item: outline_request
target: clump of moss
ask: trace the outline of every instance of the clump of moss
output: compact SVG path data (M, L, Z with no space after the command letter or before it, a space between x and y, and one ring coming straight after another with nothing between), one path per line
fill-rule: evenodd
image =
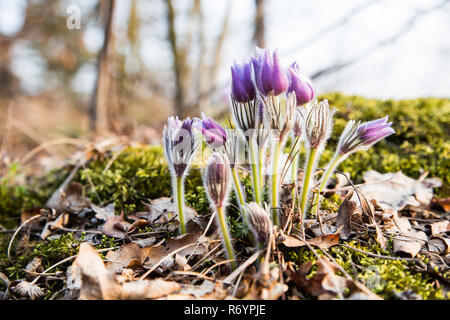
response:
M422 98L411 100L383 100L367 99L357 96L348 96L338 93L329 93L318 98L321 99L328 99L331 106L336 107L338 111L335 117L335 124L333 132L323 156L320 165L324 166L331 158L339 137L349 119L368 121L388 115L394 129L396 133L372 146L368 151L356 153L352 155L340 165L339 170L350 173L355 182L361 182L363 172L372 169L382 172L394 172L400 170L405 174L417 179L424 170L429 171L429 176L442 178L444 186L438 190L438 196L446 197L450 195L450 145L449 141L450 133L450 99Z
M0 180L0 224L7 228L11 228L17 225L21 211L35 207L39 207L43 205L57 187L63 180L66 173L65 169L55 170L41 177L29 178L24 184L19 177L20 168L17 163L13 163L8 166Z

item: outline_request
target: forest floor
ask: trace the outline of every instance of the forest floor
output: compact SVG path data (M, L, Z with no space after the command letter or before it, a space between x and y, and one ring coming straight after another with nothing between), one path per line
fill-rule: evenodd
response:
M234 195L230 197L227 213L238 262L236 271L231 270L222 248L219 232L212 220L213 215L203 187L200 167L192 168L186 180L187 234L179 236L179 225L171 195L171 180L161 146L142 144L138 139L122 136L96 140L66 157L49 171L43 172L35 169L50 158L44 147L28 154L26 165L23 159L3 163L0 187L0 299L407 299L450 299L450 277L450 187L450 99L388 100L384 101L330 94L324 97L339 110L333 135L319 165L323 166L331 157L338 137L348 119L368 120L388 114L397 133L368 151L355 154L341 165L335 179L325 192L320 210L323 223L311 216L305 221L306 237L301 238L288 221L297 214L291 198L293 184L282 185L281 226L275 229L267 247L259 249L252 246L249 235L241 220ZM249 202L253 197L247 167L243 166L239 171ZM302 180L301 170L298 176L299 185Z

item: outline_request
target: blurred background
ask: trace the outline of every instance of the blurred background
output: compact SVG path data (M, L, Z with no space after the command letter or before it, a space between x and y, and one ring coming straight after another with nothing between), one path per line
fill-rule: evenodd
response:
M43 143L53 140L76 145L95 135L111 133L144 135L148 140L157 139L167 116L175 114L182 116L198 116L202 110L213 116L222 114L228 107L230 76L229 68L232 63L254 54L256 46L279 50L282 61L287 65L296 60L304 72L311 77L318 94L335 91L384 99L406 99L420 97L450 97L450 0L328 0L310 1L288 0L77 0L0 0L0 138L4 145L7 139L9 155L23 155Z

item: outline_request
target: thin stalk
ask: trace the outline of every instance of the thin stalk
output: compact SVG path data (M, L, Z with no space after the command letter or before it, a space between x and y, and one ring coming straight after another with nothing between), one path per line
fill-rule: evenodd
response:
M253 138L251 138L249 142L249 149L251 165L252 177L252 181L255 200L258 204L262 205L261 186L259 179L257 160L257 158L255 148L255 142Z
M301 196L299 200L299 208L302 215L304 217L306 216L307 202L309 194L310 189L310 185L316 161L317 149L310 148L308 154L306 166L305 171L304 179Z
M241 185L239 179L236 166L234 166L231 168L232 176L234 181L235 189L241 212L244 218L246 223L247 223L247 216L245 210L245 200L243 194Z
M184 196L183 183L183 177L181 176L182 177L177 176L176 178L175 191L177 207L177 213L180 220L180 228L181 234L185 234L186 233L186 229L184 217L184 199L183 194Z
M258 151L258 166L259 176L259 180L261 187L261 192L265 191L264 190L264 177L263 173L264 169L264 162L265 164L264 157L265 152L264 147L264 145L261 145Z
M243 217L244 222L247 229L249 228L248 225L248 218L247 213L245 209L245 201L242 189L237 171L236 165L231 168L232 175L234 182L235 188L235 192L236 192L239 205L240 211ZM255 241L253 236L251 232L249 232L249 237L252 243L255 244Z
M275 225L278 225L279 221L278 220L278 216L276 208L277 208L279 203L278 194L278 183L279 185L278 177L278 173L279 159L281 151L281 141L277 140L275 143L273 156L272 167L272 186L271 184L272 189L271 192L272 192L271 196L272 206L272 220Z
M319 204L320 194L323 190L334 171L336 167L340 162L341 158L339 154L337 153L336 153L330 162L326 170L323 175L320 185L319 185L317 194L315 194L313 204L314 209L317 217L319 216Z
M231 238L228 229L223 206L221 206L216 208L217 210L219 222L220 227L225 246L225 249L227 254L227 258L235 260L235 256L231 241ZM237 262L233 261L230 263L233 270L236 268L236 263Z

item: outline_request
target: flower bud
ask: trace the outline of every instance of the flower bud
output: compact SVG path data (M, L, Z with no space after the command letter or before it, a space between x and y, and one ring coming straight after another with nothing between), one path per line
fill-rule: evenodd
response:
M256 96L256 92L254 84L252 80L252 71L251 62L246 61L242 64L235 63L231 68L232 80L232 84L231 91L233 100L241 103L245 103L254 100Z
M288 69L290 79L290 83L288 88L288 92L295 92L297 105L300 106L309 102L313 100L314 96L314 90L309 80L306 76L301 73L297 62L294 62Z
M217 207L222 207L228 195L229 191L229 185L230 169L228 159L222 154L218 152L214 152L210 158L207 165L204 177L205 188L209 197L211 202Z
M288 90L289 82L286 71L282 66L279 60L276 49L273 53L269 50L257 48L257 53L256 57L252 57L252 61L255 74L255 81L258 89L262 95L267 96L272 94L276 96Z
M259 204L255 202L251 202L246 205L246 210L248 217L248 223L251 230L253 234L255 239L263 246L269 239L270 234L272 231L272 223L268 214L266 210L262 208Z
M164 127L163 136L163 141L165 154L168 161L170 170L177 176L179 177L183 176L192 157L198 145L198 140L193 127L194 119L187 118L183 121L179 121L178 117L168 117L168 124Z
M396 131L391 128L392 122L387 123L388 117L386 117L368 122L361 123L360 121L356 122L353 120L349 121L342 134L339 141L338 150L341 155L349 154L356 151L367 148L382 139L394 133Z
M212 119L207 117L202 113L201 129L204 136L208 145L213 149L219 148L224 146L227 140L227 134L224 128Z

